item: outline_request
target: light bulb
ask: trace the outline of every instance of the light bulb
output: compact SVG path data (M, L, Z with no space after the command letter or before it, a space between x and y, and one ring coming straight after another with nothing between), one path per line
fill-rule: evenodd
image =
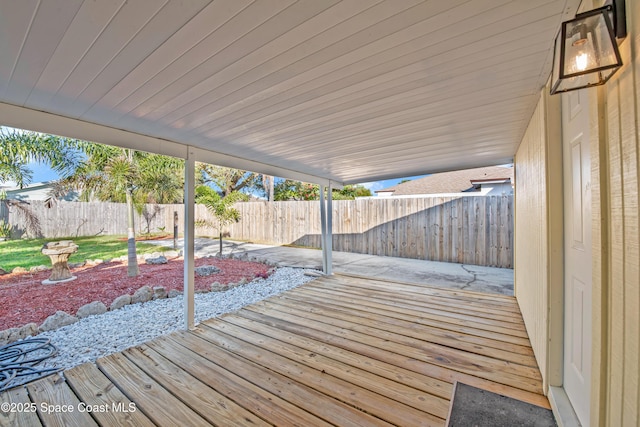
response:
M579 52L575 59L575 66L577 71L582 71L586 70L589 62L588 54L584 52Z

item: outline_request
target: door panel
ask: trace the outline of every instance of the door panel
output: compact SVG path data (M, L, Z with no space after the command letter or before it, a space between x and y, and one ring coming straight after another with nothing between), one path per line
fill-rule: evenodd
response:
M588 92L583 90L563 94L563 143L565 247L564 308L564 353L563 386L582 425L589 426L591 367L591 212L589 125Z

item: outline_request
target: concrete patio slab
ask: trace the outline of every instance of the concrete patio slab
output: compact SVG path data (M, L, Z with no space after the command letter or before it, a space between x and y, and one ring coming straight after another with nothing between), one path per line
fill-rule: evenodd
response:
M346 273L390 280L426 284L436 286L482 292L496 293L506 295L513 295L513 269L508 269L462 264L360 254L333 251L333 270L338 273ZM223 255L244 256L277 265L322 270L322 251L314 249L266 245L227 240L223 240ZM218 255L219 243L218 239L195 238L195 257ZM168 247L173 246L173 240L147 242ZM179 250L183 247L183 239L177 241Z

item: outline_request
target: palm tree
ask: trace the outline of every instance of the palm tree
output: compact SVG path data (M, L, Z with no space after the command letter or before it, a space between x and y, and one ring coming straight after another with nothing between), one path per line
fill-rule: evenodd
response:
M241 215L239 211L232 206L239 201L247 201L248 195L236 191L230 193L223 197L218 192L207 186L201 185L196 188L195 192L196 202L205 205L208 210L213 214L217 222L213 227L218 229L219 233L219 255L222 256L223 246L222 240L223 236L223 228L232 223L240 221Z
M83 159L82 152L84 142L82 141L28 131L24 131L1 127L0 132L0 182L13 181L21 188L30 183L33 176L33 172L28 165L33 162L47 163L56 171L63 176L70 175Z
M47 163L56 171L63 176L72 172L82 161L82 141L28 131L0 127L0 183L10 181L14 182L21 188L29 184L33 176L33 172L29 167L29 163ZM26 232L36 237L40 235L40 226L39 219L32 213L27 202L8 198L5 192L0 197L0 210L4 210L8 214L9 209L15 209L24 219L26 226ZM11 237L12 227L4 218L0 222L1 233L6 237Z
M142 210L143 203L174 203L182 201L182 188L181 171L183 167L182 161L163 156L93 143L88 143L83 147L88 159L80 165L72 176L65 180L64 184L81 190L81 197L85 200L97 199L102 201L125 202L127 206L128 272L129 277L137 276L139 272L135 241L135 209Z

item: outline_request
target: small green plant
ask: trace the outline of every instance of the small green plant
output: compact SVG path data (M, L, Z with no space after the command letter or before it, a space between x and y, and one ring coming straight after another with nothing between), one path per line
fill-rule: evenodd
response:
M164 233L166 229L166 226L162 226L164 227L157 227L158 231L162 233Z
M7 239L10 239L11 235L11 232L12 228L10 224L3 219L0 219L0 237Z
M222 240L223 236L223 228L228 225L240 221L241 215L239 211L233 207L235 203L248 200L248 195L235 191L230 193L226 196L222 197L213 189L204 185L196 187L195 191L196 195L196 202L204 205L207 209L215 218L215 223L211 224L204 220L197 220L195 223L196 226L208 225L218 229L219 235L219 252L222 256L223 246Z

